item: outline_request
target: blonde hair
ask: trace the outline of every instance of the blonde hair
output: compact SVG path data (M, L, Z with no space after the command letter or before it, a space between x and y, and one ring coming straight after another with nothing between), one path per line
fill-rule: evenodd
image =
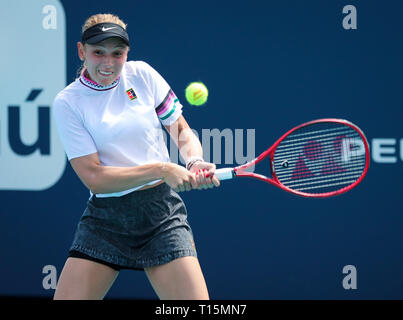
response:
M114 23L119 25L124 29L126 30L127 24L126 24L117 16L113 14L96 14L91 16L87 19L82 27L82 31L83 33L88 29L93 26L100 23Z

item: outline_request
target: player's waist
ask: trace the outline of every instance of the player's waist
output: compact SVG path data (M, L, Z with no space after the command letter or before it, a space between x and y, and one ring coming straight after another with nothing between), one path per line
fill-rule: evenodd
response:
M152 188L156 187L161 184L165 182L163 180L159 180L161 181L154 183L156 184L149 185L145 185L139 189L135 190L137 191L141 191Z
M101 194L96 194L95 196L98 198L120 197L124 196L130 193L137 191L141 191L155 187L159 185L164 181L160 179L156 180L154 180L148 183L137 187L122 191L118 192ZM90 191L91 196L93 196L92 192Z

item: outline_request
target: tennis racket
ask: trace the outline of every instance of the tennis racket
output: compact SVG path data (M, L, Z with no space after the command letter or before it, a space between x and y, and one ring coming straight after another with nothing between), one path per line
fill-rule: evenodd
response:
M220 180L233 179L237 177L251 177L274 185L284 190L300 196L322 198L341 194L357 186L364 179L369 167L369 147L364 133L355 125L349 121L338 119L319 119L302 124L292 129L286 133L268 149L253 160L243 165L232 168L223 168L215 170L215 176ZM252 168L268 156L270 161L271 178L264 175L255 173L247 170Z

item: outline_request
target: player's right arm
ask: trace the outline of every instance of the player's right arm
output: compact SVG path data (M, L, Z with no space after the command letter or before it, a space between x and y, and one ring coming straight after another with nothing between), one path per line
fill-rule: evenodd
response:
M161 179L176 191L188 191L193 188L197 188L197 184L195 176L183 167L173 163L167 163L165 162L141 165L133 167L124 167L102 166L97 153L93 153L88 155L71 159L70 162L74 170L86 187L94 194L119 192L137 187L147 183L151 181Z
M194 174L190 174L185 168L173 163L157 163L137 166L135 167L124 167L102 166L100 162L96 146L91 136L84 126L84 119L80 112L70 103L64 97L65 94L59 94L56 98L53 105L53 115L56 123L60 138L65 148L69 160L73 168L81 180L94 194L105 193L113 193L128 190L142 185L155 180L161 179L176 191L181 191L190 190L192 187L197 188L197 183Z

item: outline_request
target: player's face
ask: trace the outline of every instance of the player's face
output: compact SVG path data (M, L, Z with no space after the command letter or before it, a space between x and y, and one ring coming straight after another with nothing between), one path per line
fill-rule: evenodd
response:
M91 79L101 85L107 86L111 84L120 74L124 64L127 60L127 56L129 48L120 40L115 38L111 38L94 45L87 44L83 45L80 42L78 45L79 55L81 59L85 61L86 68Z

